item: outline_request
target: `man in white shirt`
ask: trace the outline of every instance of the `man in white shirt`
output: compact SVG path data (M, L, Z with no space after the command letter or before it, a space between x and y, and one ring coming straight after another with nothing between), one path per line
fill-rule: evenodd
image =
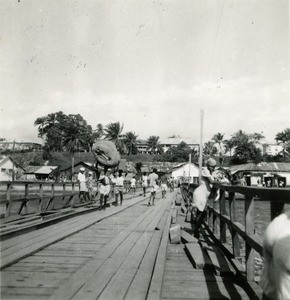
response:
M81 167L78 174L78 179L80 190L79 198L81 203L85 201L86 198L88 193L88 189L86 183L85 168L83 167Z
M118 197L120 194L120 205L122 205L123 200L124 186L124 182L123 171L121 170L119 170L119 173L115 180L115 193L116 205L118 205Z
M110 186L110 180L108 176L106 171L103 171L99 179L100 185L99 184L100 200L100 211L101 209L105 210L106 209L107 201L108 200L111 187Z
M194 190L193 195L193 206L197 208L196 215L194 234L195 238L199 238L199 229L202 223L206 216L206 207L208 198L210 194L211 188L214 181L214 180L211 174L214 170L216 165L216 161L212 158L207 159L207 168L202 168L201 180L199 186Z
M153 207L155 205L154 203L157 189L158 189L157 181L158 179L157 170L158 169L154 168L152 173L150 173L148 177L149 181L150 191L151 189L151 194L149 198L148 206L152 205L151 204L151 199Z
M133 194L135 194L136 190L136 180L134 175L133 177L130 181L131 189Z

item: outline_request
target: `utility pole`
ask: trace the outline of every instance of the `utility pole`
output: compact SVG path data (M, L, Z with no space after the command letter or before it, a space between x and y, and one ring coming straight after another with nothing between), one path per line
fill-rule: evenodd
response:
M15 170L14 158L12 158L12 168L13 166L12 173L12 181L16 180L15 179L15 172L14 168ZM15 138L13 142L13 146L12 151L14 157L15 143Z
M203 147L203 122L204 114L204 110L201 110L200 119L200 137L199 154L199 185L201 181L202 164Z

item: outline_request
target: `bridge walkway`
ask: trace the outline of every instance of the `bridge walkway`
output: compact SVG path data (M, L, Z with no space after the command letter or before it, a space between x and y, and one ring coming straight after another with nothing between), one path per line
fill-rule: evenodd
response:
M134 300L143 299L250 299L234 276L228 276L226 279L204 270L194 268L184 250L184 244L171 245L168 238L172 211L172 204L176 192L168 194L166 199L162 199L159 193L155 205L148 208L147 203L148 199L140 196L125 201L122 206L112 206L106 210L93 212L75 217L32 232L24 233L1 242L1 299L52 299L56 300L75 299L130 299ZM178 212L178 219L180 223L185 220L183 214Z

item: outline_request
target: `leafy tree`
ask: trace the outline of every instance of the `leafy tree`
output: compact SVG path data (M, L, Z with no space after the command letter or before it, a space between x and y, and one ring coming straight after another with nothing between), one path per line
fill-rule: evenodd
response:
M147 149L153 154L157 154L156 153L160 154L164 153L164 149L163 148L160 144L159 140L159 136L150 136L147 140L147 145L148 145Z
M89 151L91 148L95 140L95 136L93 134L92 128L80 114L72 115L74 114L66 115L60 111L61 112L51 113L46 116L37 118L34 123L35 126L38 126L38 136L45 139L44 149L46 153L53 151L62 151L66 148L70 148L73 147L68 144L68 140L75 139L76 134L78 137L78 139L82 141L79 146L81 145L82 149Z
M131 131L126 133L125 134L124 139L124 143L127 149L127 155L136 154L137 152L137 141L138 135L134 134L136 133Z
M64 135L63 144L68 150L71 153L72 157L72 174L74 174L75 154L75 152L80 151L81 146L86 147L87 145L88 139L87 124L85 120L79 115L69 115L69 117L67 120L66 125L64 128Z
M116 147L120 153L123 153L124 151L124 144L122 134L123 128L123 124L122 124L119 122L114 122L116 123L112 123L108 124L104 130L105 136L107 139L115 143Z
M238 131L232 135L231 142L234 144L235 148L235 152L232 158L232 163L239 164L250 162L254 162L257 163L261 161L262 157L261 150L256 147L253 139L252 136L247 134L241 130Z
M285 130L276 134L275 140L276 140L278 144L282 144L283 148L282 152L283 156L283 158L284 160L287 152L288 152L287 149L289 147L290 137L290 128L286 128Z

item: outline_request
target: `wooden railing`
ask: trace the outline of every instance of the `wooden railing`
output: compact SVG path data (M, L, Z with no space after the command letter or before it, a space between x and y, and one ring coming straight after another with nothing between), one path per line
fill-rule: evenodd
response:
M34 212L43 213L51 209L61 209L70 206L74 206L79 192L79 184L76 182L70 182L60 183L45 181L1 181L0 186L1 198L0 202L2 213L4 212L5 217L9 217L12 213L20 215L24 211L25 214ZM28 206L34 207L28 211Z
M271 220L284 211L286 204L290 204L290 188L273 188L223 185L215 182L214 186L220 189L220 194L219 201L209 201L207 222L204 224L214 239L226 254L236 271L255 292L256 295L261 295L261 290L255 281L255 263L256 251L262 258L263 254L263 242L262 237L257 234L255 226L255 200L270 201L270 216L269 220ZM238 201L244 201L244 224L238 223L237 212L237 198L242 199ZM245 250L244 265L236 258L241 258L241 246L240 239L244 240ZM187 187L185 184L185 195L193 192L196 186ZM226 241L229 234L231 239L231 245ZM189 195L188 199L192 197Z
M68 207L83 205L79 203L79 182L67 182L61 183L46 181L0 181L0 201L1 213L4 217L8 217L13 214L43 213L43 214L51 210L59 210ZM130 189L130 183L126 182L124 184L124 194L133 192ZM136 193L142 191L142 185L137 184L136 189ZM97 189L95 185L95 194Z

